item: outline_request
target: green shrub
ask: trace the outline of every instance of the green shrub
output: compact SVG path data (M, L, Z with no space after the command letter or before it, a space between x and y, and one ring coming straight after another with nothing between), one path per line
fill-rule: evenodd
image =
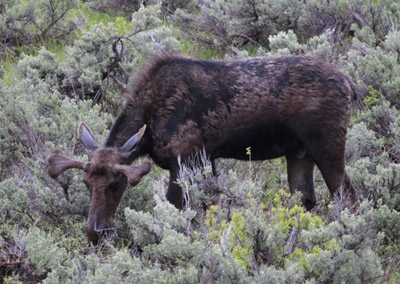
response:
M269 46L273 54L276 54L285 55L293 54L299 49L303 47L297 42L297 36L295 35L293 31L289 30L288 32L280 32L277 34L269 37Z
M349 58L347 71L356 79L356 83L365 89L369 88L369 91L376 90L394 105L399 105L398 93L400 90L400 82L397 75L400 71L399 54L395 47L394 43L400 39L399 33L392 32L387 34L384 42L379 46L372 46L362 43L355 39L352 47L348 54Z
M60 1L50 0L37 0L33 1L13 0L0 2L0 38L2 39L1 52L2 56L7 55L13 56L18 55L21 50L33 51L32 46L49 41L59 43L64 42L71 38L71 33L75 28L72 20L68 18L69 12L78 5L76 0L64 0Z

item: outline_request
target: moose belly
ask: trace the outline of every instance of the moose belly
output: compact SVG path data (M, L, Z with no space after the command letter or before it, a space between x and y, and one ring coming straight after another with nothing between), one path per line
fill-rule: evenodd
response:
M268 126L264 125L263 127L252 127L248 129L233 132L227 139L220 139L224 141L218 145L212 152L211 155L216 158L231 158L243 160L249 160L251 155L251 160L258 160L273 159L284 155L301 146L301 142L286 128L278 125Z

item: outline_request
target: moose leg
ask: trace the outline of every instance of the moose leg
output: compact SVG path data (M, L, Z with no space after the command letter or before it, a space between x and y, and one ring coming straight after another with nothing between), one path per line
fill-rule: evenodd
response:
M176 181L179 173L179 168L174 168L170 170L170 176L168 190L166 196L168 201L172 204L177 208L179 209L183 209L185 201L184 202L183 193L181 187L178 185Z
M343 180L342 185L349 195L347 202L347 206L355 211L355 209L358 197L358 193L356 188L351 181L351 180L346 170L344 170L344 176Z
M184 194L181 187L178 185L176 181L178 177L179 173L179 166L175 166L177 167L172 167L170 170L170 175L169 184L166 196L168 201L172 204L177 208L179 209L183 209L186 203L185 201ZM215 161L213 158L211 161L212 172L215 177L217 174L216 170Z
M350 179L345 169L344 152L344 144L341 148L342 151L337 151L333 145L329 146L327 142L325 149L316 154L314 160L318 167L324 179L326 184L332 195L332 196L336 194L340 188L343 188L343 192L347 198L346 201L346 205L349 209L353 208L357 200L357 191Z
M315 206L316 202L315 192L314 187L314 166L315 164L311 158L307 155L299 158L297 154L286 155L287 163L288 177L289 187L292 194L297 190L301 191L303 195L302 200L304 205L307 210L311 210Z
M217 176L216 166L215 163L215 159L212 159L211 162L211 164L213 176Z

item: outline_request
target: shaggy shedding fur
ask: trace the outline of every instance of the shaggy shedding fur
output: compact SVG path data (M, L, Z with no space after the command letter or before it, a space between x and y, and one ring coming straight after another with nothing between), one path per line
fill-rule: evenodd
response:
M287 156L289 184L291 191L301 190L304 196L303 201L307 209L311 209L316 203L313 182L313 170L315 164L320 169L328 187L333 195L343 184L350 193L349 206L356 202L356 191L345 171L344 153L347 128L351 112L352 100L356 98L354 86L349 79L331 65L309 56L293 56L263 57L240 60L224 61L206 61L167 54L156 58L137 76L134 86L128 94L127 103L114 125L104 146L120 146L143 125L147 125L146 131L136 150L124 163L130 163L139 156L148 155L161 167L170 171L170 182L167 199L181 209L183 205L182 192L175 182L178 170L177 158L179 154L184 160L204 146L212 160L219 158L247 159L246 148L251 147L253 160L271 159L282 156Z

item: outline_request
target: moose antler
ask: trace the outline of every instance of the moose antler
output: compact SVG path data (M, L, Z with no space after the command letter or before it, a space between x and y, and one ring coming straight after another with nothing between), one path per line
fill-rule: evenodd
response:
M127 176L129 185L134 186L140 182L141 178L149 172L151 168L152 164L150 161L145 161L145 162L138 166L120 165L118 164L114 166L113 171L121 173Z
M51 178L57 178L60 174L69 169L74 168L80 169L86 171L89 163L73 160L70 159L66 156L59 150L56 150L51 153L47 159L48 165L47 170Z

